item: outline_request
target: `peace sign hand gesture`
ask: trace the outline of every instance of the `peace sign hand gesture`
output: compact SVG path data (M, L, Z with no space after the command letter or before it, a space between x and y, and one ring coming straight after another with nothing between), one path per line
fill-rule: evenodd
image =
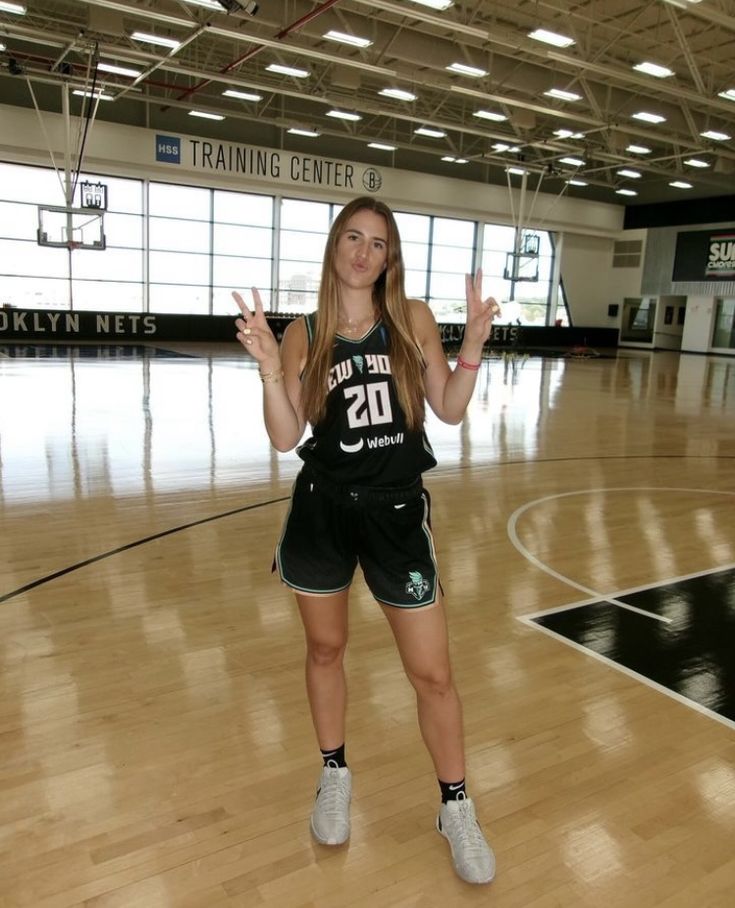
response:
M488 297L482 300L482 272L479 268L474 277L470 274L465 275L467 310L465 337L470 343L482 345L489 337L494 318L500 316L501 309L494 297Z
M251 289L255 308L250 310L239 293L235 291L232 295L241 311L242 315L235 323L238 330L236 337L246 350L260 364L261 372L280 368L279 345L268 324L265 316L262 302L259 292L255 287Z

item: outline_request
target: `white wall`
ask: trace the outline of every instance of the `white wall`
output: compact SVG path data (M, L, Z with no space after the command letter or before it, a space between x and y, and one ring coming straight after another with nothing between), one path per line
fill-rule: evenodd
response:
M612 268L614 240L645 240L646 230L636 230L604 237L565 231L561 254L561 274L573 324L579 326L616 328L620 326L623 297L639 297L642 266L637 268ZM607 316L609 304L619 304L618 317Z
M96 121L90 129L83 168L90 172L250 191L287 193L293 197L345 201L362 194L367 194L364 181L367 172L377 173L381 181L381 187L373 193L392 205L428 213L513 224L513 212L519 211L519 187L514 188L512 201L507 187L399 170L387 166L378 168L324 157L324 145L315 145L314 157L273 149L262 149L179 134L182 154L180 164L156 161L155 140L160 131ZM589 235L607 236L621 232L624 214L624 206L557 196L557 192L539 191L528 226L552 230L582 229ZM0 104L0 160L50 166L49 149L34 111ZM264 152L279 158L279 175L233 172L225 161L237 148ZM58 164L63 164L66 136L64 119L61 115L43 112L43 123ZM310 161L334 162L343 174L346 166L352 168L352 180L348 183L340 179L318 182L304 177L309 171ZM210 142L216 148L208 167L201 154L202 141ZM536 194L536 177L530 177L526 199ZM217 148L222 150L222 166L214 166ZM71 130L75 136L77 122L73 117Z

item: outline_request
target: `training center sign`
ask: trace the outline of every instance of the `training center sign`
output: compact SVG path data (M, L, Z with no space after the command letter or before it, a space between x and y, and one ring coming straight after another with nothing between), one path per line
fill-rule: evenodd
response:
M673 273L673 281L728 281L735 280L735 228L728 231L704 231L679 233L677 237L676 250Z

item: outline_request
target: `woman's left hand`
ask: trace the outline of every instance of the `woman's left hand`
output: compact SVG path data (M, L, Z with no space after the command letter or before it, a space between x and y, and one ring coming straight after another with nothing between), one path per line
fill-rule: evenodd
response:
M470 274L466 274L466 290L467 314L465 332L465 337L469 342L483 344L488 339L492 327L493 319L501 315L501 308L493 296L482 300L482 272L479 268L474 277Z

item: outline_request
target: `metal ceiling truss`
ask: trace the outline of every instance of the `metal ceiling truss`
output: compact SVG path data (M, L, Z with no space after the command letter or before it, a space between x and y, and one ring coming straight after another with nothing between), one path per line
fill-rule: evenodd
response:
M200 133L182 118L192 107L227 118L206 132L226 140L311 150L316 155L345 157L402 168L503 184L509 163L543 175L553 193L572 177L589 184L578 195L620 203L612 189L633 185L639 202L672 201L683 196L668 184L683 179L691 183L690 198L733 193L735 181L735 0L660 0L642 5L638 0L581 0L573 5L554 0L458 1L441 13L409 0L261 1L257 15L228 14L183 0L26 0L26 16L0 12L0 40L6 47L0 82L0 102L30 105L29 99L12 81L20 71L38 84L83 86L91 60L138 67L137 78L98 72L97 81L114 100L99 106L98 116L115 121L140 123L135 107L146 105L144 124ZM528 37L538 27L575 40L570 47L555 47ZM130 38L136 29L181 42L171 50ZM371 44L363 49L324 38L329 28L367 39ZM328 138L327 144L286 135L289 126L308 127ZM275 62L308 70L304 79L270 73L265 66ZM659 78L633 69L645 61L670 69L674 75ZM259 103L223 97L226 87L261 94ZM414 93L414 101L390 99L378 94L387 87ZM367 148L367 142L391 143L396 149L388 159ZM361 116L358 121L338 121L325 116L330 107ZM632 116L642 110L667 118L660 124L643 123ZM485 75L458 74L447 69L454 62L475 68ZM461 156L468 164L449 169L441 157ZM414 132L420 126L446 134L430 140ZM617 172L626 167L642 173L634 183ZM59 109L52 91L40 100L47 109ZM480 108L507 119L492 121L475 116ZM701 136L708 129L734 138L720 140ZM573 93L573 97L548 97L550 88ZM710 166L696 169L684 162L692 157ZM585 162L572 167L559 159L571 156ZM649 154L628 151L630 144L650 148Z

